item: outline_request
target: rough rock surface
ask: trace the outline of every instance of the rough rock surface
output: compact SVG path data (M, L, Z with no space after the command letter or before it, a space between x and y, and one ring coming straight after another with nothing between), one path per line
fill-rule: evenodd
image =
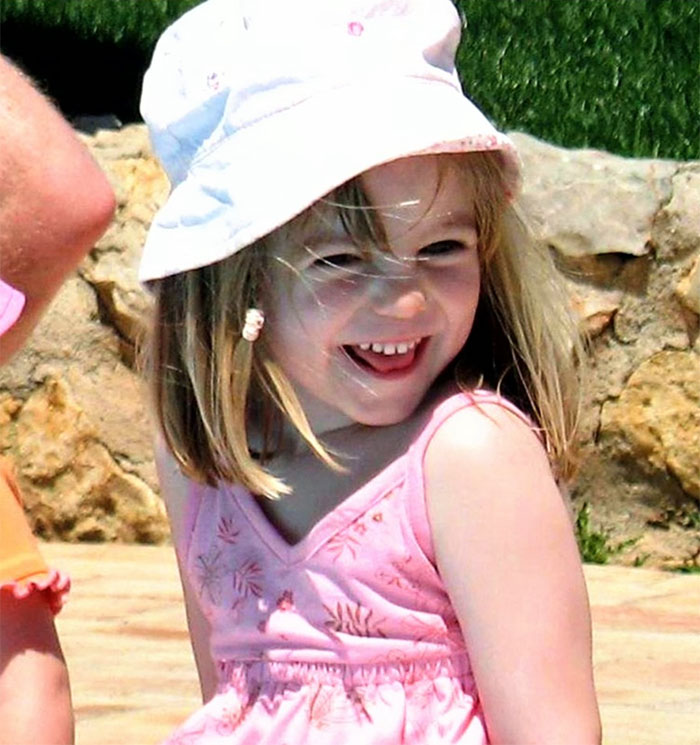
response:
M584 440L580 472L571 489L576 509L589 502L594 524L609 531L609 544L628 543L612 560L672 566L695 559L700 548L700 364L698 340L700 305L700 163L624 159L603 152L566 150L515 133L523 158L526 185L522 202L541 240L550 247L570 287L572 299L591 338L590 401L583 418ZM167 539L167 526L154 471L149 424L140 381L135 370L136 349L150 301L135 279L138 257L150 219L167 194L168 182L152 157L144 127L135 125L116 131L101 131L86 140L115 185L119 205L115 222L64 288L26 347L0 374L0 452L14 458L33 524L41 535L72 540L113 540L157 542Z
M610 531L610 546L626 545L613 559L628 563L669 566L695 562L700 548L700 517L698 485L700 441L698 314L700 305L700 164L649 160L631 160L596 151L557 149L523 134L514 137L521 150L525 174L524 207L567 280L574 303L591 338L590 401L583 414L584 439L580 470L571 491L576 507L588 501L595 522Z
M167 540L168 530L164 507L158 495L150 429L142 383L134 367L136 347L149 301L136 278L139 252L152 214L168 193L167 179L152 158L144 127L134 126L118 131L102 131L87 140L116 190L118 205L115 221L80 267L77 275L67 282L25 348L0 373L0 453L12 457L36 532L44 537L71 540L119 540L155 543Z

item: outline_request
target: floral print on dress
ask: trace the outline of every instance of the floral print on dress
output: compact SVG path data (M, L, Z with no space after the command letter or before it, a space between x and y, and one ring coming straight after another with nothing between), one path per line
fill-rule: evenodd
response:
M217 526L217 537L227 544L235 545L240 534L240 529L237 528L235 523L231 517L221 516Z
M323 518L299 546L288 548L262 519L255 498L241 487L213 489L189 512L195 516L189 545L177 547L213 632L210 639L211 655L217 662L217 694L172 737L168 745L326 745L348 742L377 745L389 742L404 745L486 745L487 737L461 630L429 548L429 529L425 512L422 471L425 446L445 416L434 412L430 425L404 455L373 479L376 489L366 485ZM460 410L468 396L456 396L453 411Z
M361 36L364 32L364 28L363 24L357 21L353 21L348 24L347 29L349 34L353 36L357 37Z
M262 576L263 572L259 563L253 559L248 559L241 564L233 573L232 582L234 597L231 607L236 608L251 597L262 598L263 594Z
M223 557L221 551L214 543L207 552L198 554L195 561L195 569L196 585L200 599L207 599L216 606L221 602L222 580L229 574L230 570L223 562Z
M365 545L362 539L371 527L365 519L365 514L360 514L340 531L330 537L325 546L325 550L333 556L333 561L336 562L345 557L346 554L355 561ZM375 526L383 521L383 514L380 510L371 514L370 521ZM391 490L381 498L382 503L394 496L396 490ZM347 512L339 513L340 520L346 519Z
M388 586L394 586L401 590L410 589L414 591L420 591L420 586L410 578L410 574L406 570L408 564L410 564L412 558L410 555L399 560L392 560L388 568L381 567L375 571L375 576L382 581Z
M240 724L245 715L245 709L239 702L235 702L232 706L223 708L220 716L215 723L215 729L218 735L226 736L231 735Z
M357 724L361 714L368 716L358 693L351 697L345 689L334 686L319 686L317 691L311 698L309 710L309 721L313 727L321 729L340 724ZM360 711L358 712L358 702Z
M367 528L365 524L362 520L357 520L351 525L351 529L357 534L363 537L367 531Z
M356 560L361 544L360 540L344 531L337 534L330 539L326 545L326 551L332 555L334 563L340 560L346 553L354 560Z
M374 610L363 607L360 603L344 603L338 602L334 608L329 607L324 604L324 609L330 618L325 622L325 626L329 629L336 632L365 637L384 637L387 635L382 631L381 624L386 619L374 620Z
M406 616L402 621L402 626L408 634L418 642L426 642L432 644L439 644L448 641L448 634L447 629L438 627L430 621L424 620L413 614Z
M291 590L284 590L282 594L278 598L276 604L277 609L283 611L288 611L294 609L294 603L293 594Z

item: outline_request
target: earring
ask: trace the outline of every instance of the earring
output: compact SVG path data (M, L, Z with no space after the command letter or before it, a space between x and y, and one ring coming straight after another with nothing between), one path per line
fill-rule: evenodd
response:
M245 322L242 332L242 337L251 343L256 341L264 324L264 314L259 309L251 308L246 311Z

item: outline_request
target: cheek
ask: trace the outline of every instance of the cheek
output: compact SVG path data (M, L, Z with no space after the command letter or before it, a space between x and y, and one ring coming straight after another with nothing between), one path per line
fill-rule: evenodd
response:
M300 288L296 295L296 301L300 307L308 308L309 304L317 309L325 309L327 315L332 315L336 312L340 312L357 302L362 297L365 290L365 283L361 277L350 276L343 278L326 279L308 283L304 288Z
M364 283L351 279L335 279L330 281L316 281L297 286L290 296L287 305L280 306L279 311L286 319L293 319L300 329L306 329L309 334L314 335L323 329L331 330L336 323L342 323L364 299Z
M266 323L270 350L280 363L281 357L288 354L291 349L299 349L299 344L312 344L317 347L334 334L334 330L349 318L356 307L362 303L364 290L362 283L351 279L336 279L331 281L297 281L288 291L274 294L266 309Z
M450 313L467 318L472 317L478 303L480 292L480 269L477 260L461 266L453 267L442 271L438 279L439 285L439 291L445 307Z

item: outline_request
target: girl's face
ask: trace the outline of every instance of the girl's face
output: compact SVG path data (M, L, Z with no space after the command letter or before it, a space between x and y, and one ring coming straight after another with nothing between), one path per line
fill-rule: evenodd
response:
M385 233L389 251L375 246L359 249L341 226L340 219L310 228L304 236L303 247L280 247L273 265L265 310L267 319L264 331L272 354L291 381L314 431L319 434L355 423L375 426L396 424L414 411L438 376L460 351L470 333L479 297L480 277L473 191L468 178L454 167L440 168L438 156L419 156L395 161L370 170L361 177L361 184Z

